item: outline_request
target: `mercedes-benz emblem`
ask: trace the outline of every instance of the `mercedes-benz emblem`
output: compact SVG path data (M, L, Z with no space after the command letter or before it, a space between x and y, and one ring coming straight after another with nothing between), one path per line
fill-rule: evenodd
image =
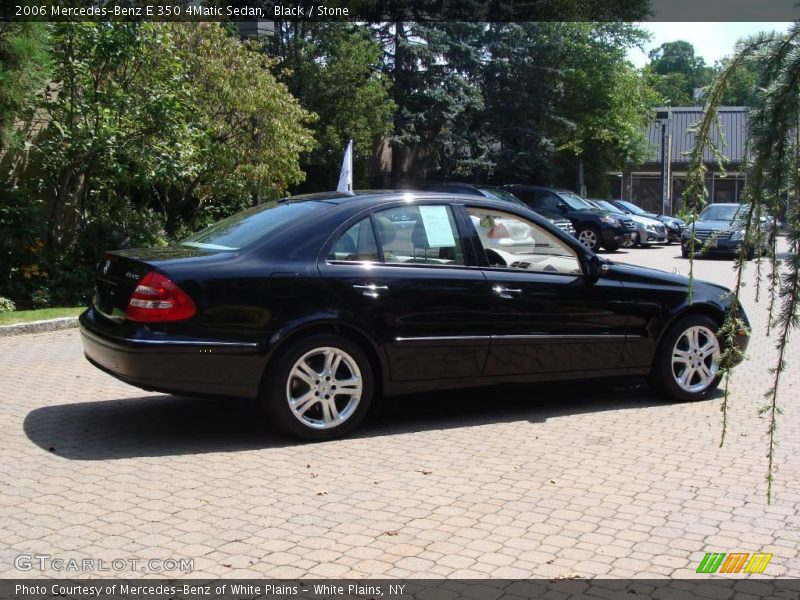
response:
M102 269L103 274L107 274L110 267L111 261L107 259Z

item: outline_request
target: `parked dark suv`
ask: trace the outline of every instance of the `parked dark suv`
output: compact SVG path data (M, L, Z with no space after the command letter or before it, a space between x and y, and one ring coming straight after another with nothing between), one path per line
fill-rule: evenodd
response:
M492 199L507 201L524 206L528 206L513 194L506 190L501 188L489 186L482 186L458 182L445 182L443 183L432 183L426 184L421 188L426 191L445 192L480 196ZM576 236L576 231L571 221L560 214L543 210L537 210L536 212L564 231Z
M562 215L571 221L576 231L576 236L583 245L592 250L597 250L601 246L607 250L614 251L630 240L631 236L635 231L635 224L632 220L617 213L596 208L571 191L538 186L516 185L503 186L535 211L553 212Z

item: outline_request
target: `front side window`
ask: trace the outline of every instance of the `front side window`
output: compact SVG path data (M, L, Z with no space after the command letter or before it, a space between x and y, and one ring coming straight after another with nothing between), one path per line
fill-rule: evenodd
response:
M581 266L576 254L571 247L555 235L533 222L513 214L486 208L467 207L470 220L478 233L484 251L491 266L542 272L569 274L581 274Z
M367 217L350 227L336 242L328 255L328 260L363 262L375 262L379 261L377 246L371 220Z
M385 263L427 264L434 265L465 265L464 255L452 211L448 205L408 205L375 212L375 220Z

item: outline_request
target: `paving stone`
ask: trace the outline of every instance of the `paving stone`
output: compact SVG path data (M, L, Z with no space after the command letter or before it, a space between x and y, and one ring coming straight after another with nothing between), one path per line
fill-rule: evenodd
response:
M755 304L754 265L750 262L742 300L753 327L748 359L733 372L727 441L719 448L721 396L694 403L664 402L644 386L621 390L611 385L566 384L468 391L386 400L386 410L370 416L353 438L318 444L299 444L272 431L251 404L227 400L198 400L146 392L127 385L95 369L83 357L77 329L0 338L0 370L5 380L0 408L0 577L58 577L54 569L15 571L12 557L22 553L44 553L60 557L194 559L193 577L451 577L693 577L704 552L773 552L766 576L800 575L800 402L800 372L796 338L790 347L790 363L782 379L784 390L773 505L765 500L765 422L757 417L775 359L774 338L766 336L765 301ZM686 273L688 264L674 246L618 251L611 259ZM696 276L731 287L735 277L729 260L699 260ZM116 575L133 578L153 575L133 570Z

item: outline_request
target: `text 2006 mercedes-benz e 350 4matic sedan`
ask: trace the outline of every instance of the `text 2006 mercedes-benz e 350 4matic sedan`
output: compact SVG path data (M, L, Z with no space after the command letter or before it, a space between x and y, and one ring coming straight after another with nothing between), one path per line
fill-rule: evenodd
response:
M85 355L94 365L129 383L148 390L187 394L258 398L273 423L303 439L327 439L347 434L364 418L375 396L488 384L617 376L647 376L657 391L681 401L703 398L718 385L721 341L717 334L729 301L726 288L696 281L691 304L688 299L688 280L682 276L606 261L526 207L474 196L417 192L377 192L348 194L331 193L300 196L253 208L206 228L173 247L110 252L98 266L92 305L80 318ZM741 330L737 341L745 348L748 331Z

